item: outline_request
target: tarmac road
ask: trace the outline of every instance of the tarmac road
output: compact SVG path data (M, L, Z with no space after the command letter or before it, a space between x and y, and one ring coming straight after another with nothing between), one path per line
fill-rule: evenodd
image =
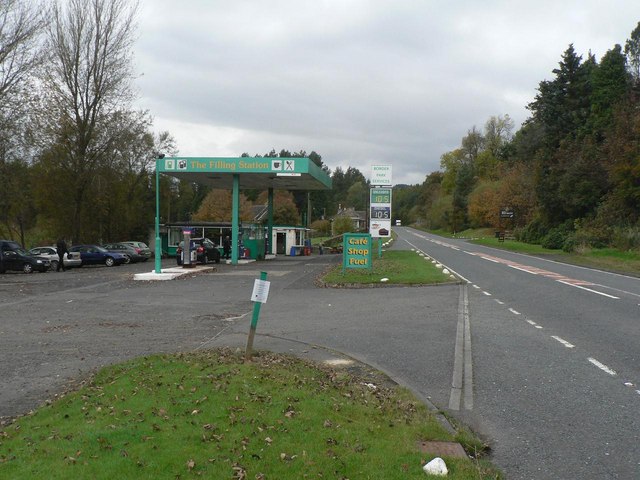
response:
M463 240L445 239L409 228L400 228L397 246L405 245L423 251L463 276L468 282L468 318L471 348L468 354L473 356L472 405L463 402L455 414L491 440L494 462L515 479L543 479L640 478L640 381L638 335L640 279L551 261L471 244Z
M514 314L468 284L454 284L431 287L399 287L348 289L319 289L313 282L319 273L342 259L337 254L306 257L279 257L275 260L236 266L221 264L208 273L189 274L177 280L160 282L133 282L132 273L153 270L151 263L112 267L89 267L62 273L0 275L0 417L12 417L26 412L84 378L100 366L142 355L226 346L245 347L253 305L249 300L254 282L264 269L271 286L267 303L262 306L254 348L293 353L315 359L346 355L378 368L428 401L470 423L497 447L494 461L511 478L630 478L605 469L600 458L596 462L569 454L570 469L566 458L553 449L539 448L545 437L536 430L532 436L526 426L541 409L569 415L570 423L559 430L554 416L543 416L549 431L575 432L582 411L567 412L562 404L545 405L538 394L550 391L549 378L544 377L550 365L564 365L563 350L544 343L546 354L528 354L524 346L539 345L535 328L526 323L505 331ZM559 395L589 394L591 370L579 367ZM527 366L541 364L542 379L528 377ZM465 344L465 328L472 328L473 350ZM596 418L592 425L596 429L606 428L606 419ZM623 461L624 472L632 472L634 458ZM515 384L504 379L507 373L525 380ZM632 419L638 407L621 413ZM583 439L577 438L565 443L572 447ZM598 393L608 379L598 379ZM401 240L393 248L409 248ZM594 411L584 414L591 422ZM488 283L491 277L477 277Z
M320 350L309 347L314 344L336 350L378 367L434 403L446 404L449 393L454 347L459 286L346 290L317 288L313 282L320 272L341 260L338 254L306 257L280 257L276 260L237 266L219 264L209 273L190 274L177 280L158 282L134 282L133 273L150 271L154 267L150 263L111 267L86 267L65 272L25 275L20 273L0 275L0 375L3 380L0 392L0 417L11 417L24 413L84 378L98 367L142 355L164 352L186 351L223 345L234 345L244 349L253 305L249 300L255 279L265 270L271 285L268 302L262 306L254 348L291 351L304 356L318 356ZM163 266L173 266L173 262L166 260Z

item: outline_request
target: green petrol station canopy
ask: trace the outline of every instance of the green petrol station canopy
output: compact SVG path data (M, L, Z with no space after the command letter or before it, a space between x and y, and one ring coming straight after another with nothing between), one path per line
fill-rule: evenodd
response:
M332 188L332 181L328 174L308 158L240 157L167 157L155 160L157 171L187 181L208 185L214 188L227 189L233 189L233 176L238 175L240 189L265 189L269 188L287 190L326 190Z

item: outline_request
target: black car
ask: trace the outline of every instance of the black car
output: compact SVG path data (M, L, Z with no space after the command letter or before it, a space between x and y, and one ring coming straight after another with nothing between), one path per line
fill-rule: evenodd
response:
M50 262L47 258L30 255L27 251L20 247L18 243L6 240L0 240L0 273L4 273L9 270L16 271L22 271L25 273L31 273L34 271L46 272L50 267Z
M196 250L196 258L197 263L207 264L208 262L212 261L216 263L220 263L221 254L217 246L208 238L193 238L191 241L191 248ZM178 265L182 265L182 258L183 242L180 243L176 251Z

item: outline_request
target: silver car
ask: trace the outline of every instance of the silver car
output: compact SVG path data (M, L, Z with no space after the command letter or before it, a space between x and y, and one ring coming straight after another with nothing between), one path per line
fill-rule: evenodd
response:
M44 247L37 247L29 250L30 255L43 257L49 259L51 265L50 270L57 270L59 261L59 259L56 246L46 246ZM65 268L78 267L82 266L82 261L78 252L68 252L63 259Z
M123 241L125 242L120 242L122 243L130 245L135 248L138 253L144 257L145 257L143 261L145 261L149 259L152 255L152 253L148 246L143 242L135 241Z

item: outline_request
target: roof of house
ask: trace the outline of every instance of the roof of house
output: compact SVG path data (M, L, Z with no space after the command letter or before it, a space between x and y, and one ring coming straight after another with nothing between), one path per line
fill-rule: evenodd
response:
M343 208L339 209L335 217L348 217L354 219L366 220L366 211L360 211L354 210L356 209L352 207Z

